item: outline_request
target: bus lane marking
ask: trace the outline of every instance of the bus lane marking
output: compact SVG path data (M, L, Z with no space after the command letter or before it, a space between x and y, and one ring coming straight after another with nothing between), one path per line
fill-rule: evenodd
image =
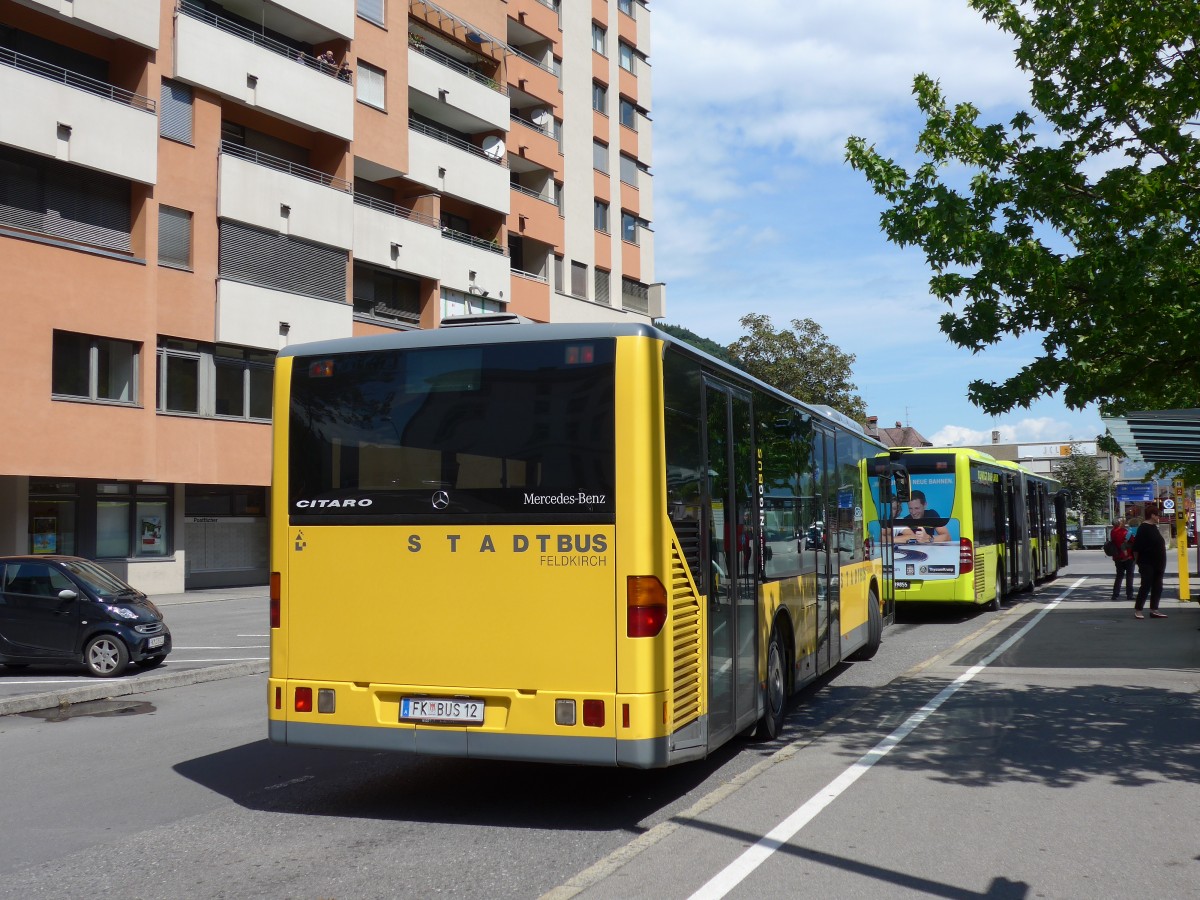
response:
M958 677L867 753L797 809L771 831L690 896L689 900L717 900L724 897L843 793L877 763L885 757L949 699L1034 628L1075 590L1088 580L1083 576L1035 615L1019 630L984 659Z

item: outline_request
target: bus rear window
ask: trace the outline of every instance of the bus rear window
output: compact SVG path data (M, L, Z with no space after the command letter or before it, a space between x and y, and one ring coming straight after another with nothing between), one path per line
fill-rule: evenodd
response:
M589 341L584 349L573 343L494 344L349 353L329 358L299 357L293 368L289 422L290 461L289 508L293 519L447 522L610 522L613 510L615 341Z

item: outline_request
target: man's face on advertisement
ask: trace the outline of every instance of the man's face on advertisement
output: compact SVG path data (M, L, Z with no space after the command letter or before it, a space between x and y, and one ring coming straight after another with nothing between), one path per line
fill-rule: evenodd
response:
M921 518L925 512L926 504L922 498L916 497L912 497L909 501L909 512L911 517L916 518Z

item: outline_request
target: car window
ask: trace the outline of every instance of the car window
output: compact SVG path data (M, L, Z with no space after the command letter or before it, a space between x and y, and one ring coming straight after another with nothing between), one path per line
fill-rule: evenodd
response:
M5 591L33 596L54 597L61 590L75 587L66 576L49 565L41 563L22 563L17 565L9 565L6 569L4 580Z
M101 597L112 597L130 593L137 593L130 586L102 567L89 561L83 560L63 560L62 565L91 590Z

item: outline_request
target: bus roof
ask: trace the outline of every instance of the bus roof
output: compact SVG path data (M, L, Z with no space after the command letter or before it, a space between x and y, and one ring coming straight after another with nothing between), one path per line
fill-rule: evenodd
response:
M460 323L450 327L401 331L386 334L333 339L291 345L279 351L278 357L320 356L360 352L430 348L464 345L519 343L533 341L573 341L635 336L660 340L729 374L731 378L753 385L786 401L805 408L815 417L855 432L869 443L883 445L867 435L860 424L830 408L805 403L729 364L651 325L640 323L559 323L545 324L514 321L510 319L501 323Z

